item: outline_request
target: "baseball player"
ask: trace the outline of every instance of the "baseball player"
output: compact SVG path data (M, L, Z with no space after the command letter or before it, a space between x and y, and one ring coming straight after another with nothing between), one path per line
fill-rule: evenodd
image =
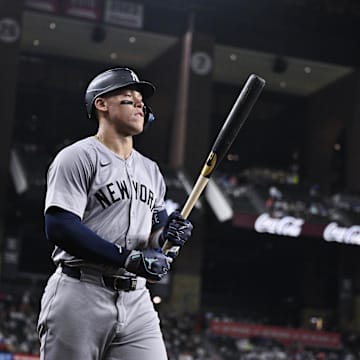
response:
M171 259L160 250L166 239L174 246L183 246L191 234L193 226L176 211L167 216L164 203L165 183L157 164L133 148L133 136L138 135L155 116L143 101L153 95L155 88L151 83L140 80L133 70L126 68L114 68L99 74L88 85L85 96L85 100L88 117L98 121L98 130L95 136L86 137L62 149L56 156L48 169L45 205L45 236L55 245L52 258L57 267L49 279L42 297L38 325L41 359L57 360L134 360L147 359L166 360L167 356L160 327L158 315L154 308L146 285L147 281L156 282L162 279L170 269Z

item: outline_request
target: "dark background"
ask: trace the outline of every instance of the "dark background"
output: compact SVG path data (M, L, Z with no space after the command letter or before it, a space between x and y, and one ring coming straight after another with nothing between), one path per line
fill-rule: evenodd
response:
M207 203L204 203L204 236L201 265L202 290L201 303L203 307L249 314L270 318L272 323L301 325L301 310L307 307L329 310L329 328L336 328L341 305L341 284L344 279L352 278L354 296L360 292L357 279L359 246L329 243L319 238L304 237L296 238L256 233L252 230L234 227L231 222L219 223ZM46 170L55 153L64 146L85 136L94 134L97 125L87 120L83 100L84 89L89 78L111 64L85 61L30 52L25 49L19 53L14 127L12 145L21 155L32 186L25 194L17 194L11 180L6 187L5 236L16 236L20 241L19 272L44 279L54 268L49 258L52 248L45 238L42 217ZM196 31L211 33L216 42L278 54L311 59L357 68L360 60L357 39L360 10L356 2L334 1L205 1L194 2L166 1L142 1L148 8L146 15L146 30L182 36L187 27L187 18L190 10L197 9ZM314 181L312 158L322 159L316 156L317 145L312 136L312 127L317 119L312 110L321 95L301 96L266 89L230 151L238 156L237 162L225 160L217 171L237 173L254 166L289 170L297 152L301 183ZM209 144L214 139L238 94L240 85L213 81L211 89ZM348 191L352 172L348 169L349 157L343 146L341 151L335 153L331 148L326 151L332 161L330 171L321 178L325 192ZM134 140L137 146L151 155L152 147L161 142L166 149L170 144L171 136L164 136L164 121L171 130L174 120L161 117L163 113L155 107L154 112L161 114L151 129ZM318 146L322 149L322 141L332 132L344 147L347 140L339 124L348 125L341 117L335 124L323 120L323 127L315 136L321 136ZM169 153L156 151L154 157L164 169L169 166ZM166 77L166 68L158 73L149 73L146 68L140 70L151 81ZM322 106L331 112L337 98L344 94L334 94L328 97ZM175 106L175 99L163 97L159 102L173 114ZM197 152L195 143L190 151ZM355 93L354 100L360 97Z

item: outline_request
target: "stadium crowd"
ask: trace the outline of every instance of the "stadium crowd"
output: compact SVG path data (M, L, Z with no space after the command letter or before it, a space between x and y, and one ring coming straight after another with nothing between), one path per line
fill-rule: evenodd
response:
M33 297L30 292L25 292L20 296L11 293L1 292L0 295L0 352L13 352L38 355L39 351L39 345L36 330L36 325L38 306L38 298Z
M318 184L308 183L304 181L300 181L298 173L293 170L288 170L258 167L249 168L237 173L219 172L214 179L231 201L234 208L241 211L257 213L268 212L274 217L281 217L287 215L298 217L310 222L325 223L331 221L337 221L346 226L356 223L360 223L360 197L356 194L350 194L338 192L330 193L323 191Z
M175 313L163 312L158 308L169 358L169 360L353 360L360 359L360 345L359 337L353 334L344 340L342 348L333 350L325 349L307 348L300 343L295 343L285 346L269 338L237 338L213 334L208 325L211 320L231 321L235 319L225 315L217 316L209 312L202 314L183 314L179 315ZM36 323L39 297L27 291L20 296L2 292L0 294L0 354L9 352L35 355L39 355L39 346L36 331Z

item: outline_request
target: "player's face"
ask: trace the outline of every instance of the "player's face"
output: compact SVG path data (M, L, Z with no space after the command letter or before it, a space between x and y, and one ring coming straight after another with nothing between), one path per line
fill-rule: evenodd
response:
M119 133L126 136L132 136L140 133L143 131L144 121L144 105L141 93L131 88L122 89L111 94L111 96L105 98L106 107L107 109L108 119Z

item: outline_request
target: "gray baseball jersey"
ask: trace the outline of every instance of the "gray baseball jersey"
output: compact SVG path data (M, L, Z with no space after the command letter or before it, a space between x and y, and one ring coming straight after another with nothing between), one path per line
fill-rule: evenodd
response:
M60 151L48 169L48 184L45 203L45 211L51 207L56 206L78 215L86 226L103 238L115 244L131 249L140 249L146 247L151 230L153 217L159 212L165 209L164 197L166 189L163 177L156 163L144 156L134 149L129 158L125 160L118 156L95 138L91 136L76 142ZM84 261L76 258L56 246L53 255L53 260L57 264L61 261L74 264L85 265ZM114 273L115 269L101 267L100 271Z
M135 291L115 291L106 287L103 278L103 273L122 274L124 270L87 263L56 247L53 253L53 259L56 264L64 261L68 264L82 266L80 279L67 276L59 266L49 279L41 301L41 309L38 322L38 332L41 344L40 349L40 360L89 360L124 359L131 360L148 359L167 360L166 350L160 328L159 319L152 302L144 278L138 277ZM153 219L160 212L164 210L165 183L157 164L134 150L128 159L122 159L93 137L88 137L69 146L60 151L50 166L48 173L48 185L45 204L45 211L53 206L60 207L79 216L85 225L107 241L132 249L145 247L151 232Z

